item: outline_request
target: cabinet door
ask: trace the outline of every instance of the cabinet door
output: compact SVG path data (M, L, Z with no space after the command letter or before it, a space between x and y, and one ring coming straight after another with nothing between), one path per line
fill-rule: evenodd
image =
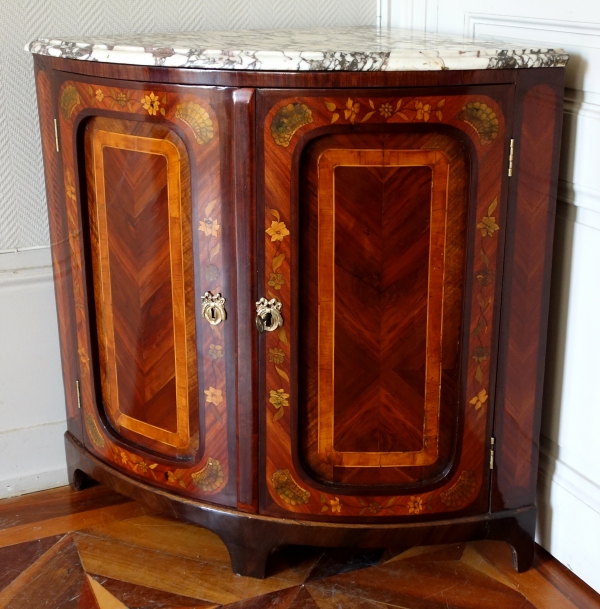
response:
M227 405L234 404L233 354L235 346L235 304L231 297L233 283L231 211L225 204L229 196L227 131L230 120L230 94L227 89L172 87L83 79L66 79L59 85L59 126L69 224L79 352L79 385L87 447L112 465L145 480L180 493L235 504L235 467L231 476L230 464L235 462L235 419ZM228 318L217 324L204 319L203 295L224 296Z
M513 88L508 85L434 90L261 92L258 108L260 177L259 182L259 296L281 303L282 326L273 331L265 331L260 338L261 399L264 430L262 512L286 516L298 512L316 517L412 518L435 513L480 513L489 509L489 459L505 200Z

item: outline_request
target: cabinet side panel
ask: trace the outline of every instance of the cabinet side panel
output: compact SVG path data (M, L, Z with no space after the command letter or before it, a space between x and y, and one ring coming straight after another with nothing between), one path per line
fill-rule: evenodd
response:
M80 414L77 401L77 390L76 383L78 379L76 327L73 308L72 273L66 212L61 186L59 155L56 147L52 88L48 75L39 59L36 63L36 82L46 186L55 292L58 320L61 357L67 412L67 423L69 432L83 442Z
M548 312L551 256L555 215L557 180L562 114L563 71L534 70L518 77L515 124L515 175L511 180L507 235L505 273L499 358L497 411L495 416L496 464L492 495L492 510L520 507L534 503L537 476L540 424Z

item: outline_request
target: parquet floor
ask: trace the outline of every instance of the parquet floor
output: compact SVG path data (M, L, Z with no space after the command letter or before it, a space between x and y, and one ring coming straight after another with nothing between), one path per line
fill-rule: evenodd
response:
M509 547L496 541L417 548L399 554L392 551L345 551L295 547L286 548L271 556L269 577L262 581L232 575L225 546L211 532L164 517L101 486L76 493L65 487L0 502L0 608L23 609L167 609L218 608L239 609L499 609L600 609L600 596L539 547L533 569L519 576L511 568Z

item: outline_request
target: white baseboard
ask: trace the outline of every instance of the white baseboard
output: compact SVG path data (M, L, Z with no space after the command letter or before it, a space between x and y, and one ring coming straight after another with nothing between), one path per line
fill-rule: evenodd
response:
M542 435L541 442L538 495L538 518L537 541L556 558L574 572L589 585L596 590L600 590L600 560L597 555L600 545L600 484L584 476L560 457L560 448L551 440Z
M542 435L541 442L539 469L540 474L551 480L552 484L558 485L566 491L570 493L600 516L600 485L596 480L591 480L559 457L560 449L552 440Z
M582 491L578 485L580 475L569 478L564 469L557 475L563 466L559 465L551 476L541 468L538 485L538 520L536 540L541 545L557 559L595 590L600 592L600 561L598 557L598 549L600 545L600 513L589 504L589 485ZM588 493L587 503L573 493L584 493ZM596 494L600 489L596 486Z
M67 484L67 478L63 434L66 429L64 393L61 368L56 311L50 252L49 248L37 248L23 251L0 253L0 499Z
M67 471L63 434L66 430L66 420L28 427L0 432L0 499L38 491L68 484Z

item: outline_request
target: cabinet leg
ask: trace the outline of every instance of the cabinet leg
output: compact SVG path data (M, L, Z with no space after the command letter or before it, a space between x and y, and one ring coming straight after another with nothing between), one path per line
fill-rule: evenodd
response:
M503 522L498 520L498 525L490 531L489 538L507 542L511 547L513 568L519 573L527 571L533 564L535 544L535 533L537 513L537 509L531 509Z
M513 545L513 542L508 542L511 544L513 568L519 573L525 572L530 569L533 563L535 543L533 539L529 538L530 539L523 539L521 543Z
M235 574L250 577L262 579L265 577L268 558L271 552L272 548L271 544L266 545L242 546L230 542L226 544L230 556L232 569Z
M68 468L68 475L69 483L73 491L80 491L88 488L97 484L99 484L83 472L81 470Z
M81 461L83 446L67 431L64 436L65 442L65 448L67 460L68 480L71 487L74 491L80 491L98 484L95 480L82 471L79 467ZM81 450L77 448L81 445Z

